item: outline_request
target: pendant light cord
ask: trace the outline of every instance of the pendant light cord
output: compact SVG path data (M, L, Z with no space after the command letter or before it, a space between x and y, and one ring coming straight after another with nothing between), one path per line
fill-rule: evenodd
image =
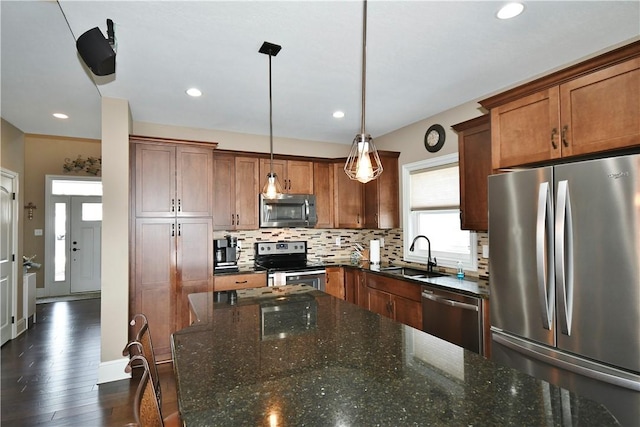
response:
M363 33L362 40L363 38L362 47L362 89L361 124L361 134L364 135L365 131L365 105L366 83L366 49L367 27L367 0L364 0L363 5Z
M269 116L270 126L270 176L274 175L273 174L273 135L272 114L272 88L271 65L271 60L272 58L271 51L269 51L269 96L270 112Z

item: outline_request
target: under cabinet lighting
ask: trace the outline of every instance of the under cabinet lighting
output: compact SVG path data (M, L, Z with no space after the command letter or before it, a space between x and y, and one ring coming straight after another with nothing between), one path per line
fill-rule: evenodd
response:
M68 119L68 115L67 115L63 113L53 113L53 115L55 118L62 119Z
M186 92L189 96L196 97L198 97L202 95L202 93L199 89L195 88L189 88Z

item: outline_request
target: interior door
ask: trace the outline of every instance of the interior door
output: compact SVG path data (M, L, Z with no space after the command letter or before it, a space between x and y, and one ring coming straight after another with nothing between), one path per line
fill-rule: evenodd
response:
M99 291L101 279L101 240L102 206L101 197L95 196L71 196L71 205L70 274L70 293Z
M14 182L13 178L2 173L0 183L0 234L1 238L0 257L0 346L12 338L13 296L13 289L14 279L13 269L14 244L13 240L14 224L15 219L13 214L15 201L13 199L14 190L13 186Z

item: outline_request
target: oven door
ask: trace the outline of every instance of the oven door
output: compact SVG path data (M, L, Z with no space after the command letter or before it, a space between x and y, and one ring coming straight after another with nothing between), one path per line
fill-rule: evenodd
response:
M319 269L315 270L290 271L269 273L268 278L268 286L286 285L293 284L303 284L311 286L316 289L323 291L325 291L325 284L326 282L324 269Z

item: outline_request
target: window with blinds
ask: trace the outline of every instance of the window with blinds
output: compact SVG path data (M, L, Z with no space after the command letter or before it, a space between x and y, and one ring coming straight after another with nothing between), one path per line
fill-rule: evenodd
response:
M434 159L418 162L403 166L404 182L404 191L403 208L405 221L404 234L404 260L427 264L429 253L429 241L432 261L435 257L438 266L455 267L460 260L466 270L477 270L475 233L460 229L460 217L459 176L457 155L449 155ZM414 251L408 250L417 235L425 235L430 241L420 238L415 241Z

